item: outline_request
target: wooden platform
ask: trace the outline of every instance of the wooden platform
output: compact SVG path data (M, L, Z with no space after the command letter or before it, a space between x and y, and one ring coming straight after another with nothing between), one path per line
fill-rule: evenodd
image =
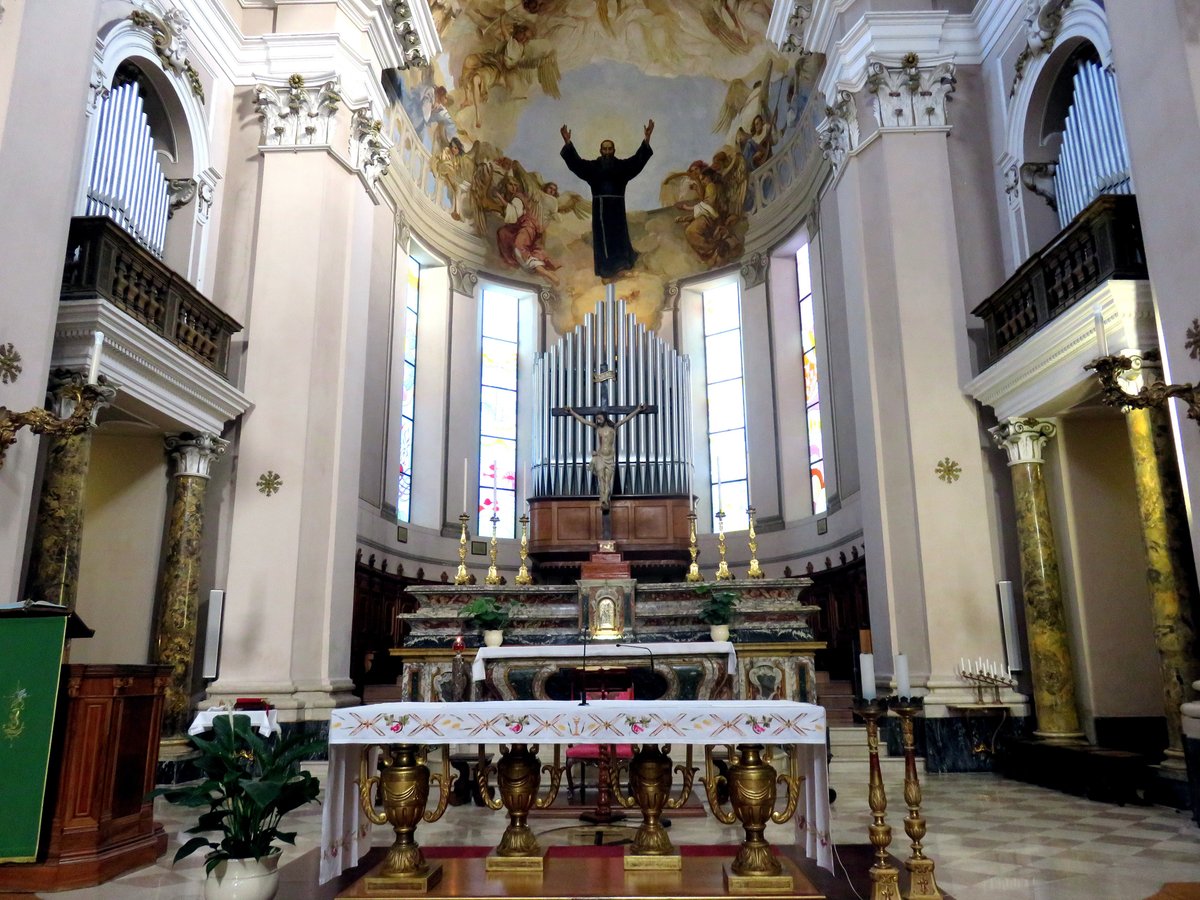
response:
M732 895L725 887L725 873L730 861L716 857L689 857L682 871L626 871L622 856L553 857L547 857L543 873L487 872L483 860L476 858L440 859L443 868L440 881L425 894L368 892L366 884L373 871L336 897L363 900L401 896L450 897L471 900L500 897L532 900L546 898L686 898L771 898L775 900L814 900L825 897L789 858L781 858L785 873L793 875L794 885L792 892L740 892Z

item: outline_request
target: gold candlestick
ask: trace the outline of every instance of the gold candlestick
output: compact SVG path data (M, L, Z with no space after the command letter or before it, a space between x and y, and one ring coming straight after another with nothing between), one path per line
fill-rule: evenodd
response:
M920 813L922 795L917 771L913 727L913 720L923 707L922 701L918 698L894 703L892 707L900 718L905 759L904 797L908 812L904 822L905 831L911 842L912 854L904 863L910 877L909 890L904 896L905 900L943 900L934 876L935 862L924 855L922 841L926 833L925 819Z
M686 577L686 581L691 582L703 582L703 577L697 563L698 552L696 528L696 515L694 510L688 513L689 529L689 553L691 558L691 562Z
M485 584L490 585L501 585L501 579L496 565L498 544L497 539L497 525L500 518L494 513L490 520L492 525L492 532L489 550L489 555L490 565L485 580Z
M749 568L746 576L751 579L761 579L765 577L765 574L761 568L756 556L757 550L757 542L755 526L755 508L751 505L747 510L749 523L748 540L748 545L751 557Z
M726 561L726 548L724 528L724 522L725 514L723 510L719 510L716 515L718 522L718 534L719 564L715 576L716 580L733 580L733 575Z
M526 562L528 554L528 541L527 528L529 521L529 517L526 513L519 518L522 528L520 550L521 565L515 578L516 585L529 585L533 583L533 579L528 570Z
M874 700L857 702L855 709L863 718L866 723L869 755L869 787L868 798L873 820L869 828L870 843L876 848L876 860L869 871L872 884L871 900L897 900L900 896L898 881L898 870L889 864L887 858L887 849L892 840L891 827L886 824L886 814L887 800L879 762L879 742L878 719L886 713L886 707Z
M465 512L459 515L461 530L459 544L459 555L460 561L454 581L454 585L465 585L469 583L470 578L465 565L467 550L468 538L467 525L469 518L468 514Z

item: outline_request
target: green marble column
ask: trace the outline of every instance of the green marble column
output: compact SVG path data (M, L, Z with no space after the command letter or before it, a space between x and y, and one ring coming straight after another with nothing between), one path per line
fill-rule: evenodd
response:
M84 500L92 441L90 429L77 435L46 437L47 451L41 492L35 521L25 594L28 598L62 604L74 610L77 601ZM52 377L50 388L56 416L67 419L74 410L79 388L85 383L81 373L60 371ZM110 393L102 403L110 401L115 392L108 388L100 388Z
M173 499L169 515L165 553L153 633L153 662L172 668L166 691L162 734L168 737L184 735L192 716L191 705L204 519L204 501L212 461L226 449L227 442L208 434L194 435L185 433L167 438L166 445L175 467Z
M1043 420L1011 418L990 430L996 443L1007 452L1014 489L1027 633L1030 650L1034 700L1038 723L1037 735L1044 738L1066 740L1082 738L1077 711L1074 675L1063 601L1055 541L1042 471L1042 450L1047 440L1055 434L1056 426Z
M1132 451L1141 527L1146 557L1147 575L1162 682L1164 705L1169 737L1168 755L1182 761L1183 754L1181 704L1193 699L1192 683L1200 678L1193 613L1196 594L1196 575L1168 413L1163 409L1126 409L1126 420Z

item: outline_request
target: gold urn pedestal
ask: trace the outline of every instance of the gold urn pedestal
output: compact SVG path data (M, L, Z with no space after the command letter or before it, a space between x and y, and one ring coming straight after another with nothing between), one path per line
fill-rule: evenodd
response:
M682 857L678 851L668 854L660 854L652 855L632 853L627 849L624 859L624 870L629 871L682 871Z
M722 866L725 887L728 892L735 895L790 894L795 892L796 879L793 873L794 864L786 860L780 860L785 871L774 875L739 875L733 872L729 864Z
M425 893L440 882L443 872L442 862L429 862L426 870L420 874L376 875L387 863L382 863L364 877L363 882L368 896L381 898L402 897Z
M485 869L489 872L543 872L545 867L545 855L513 856L500 856L494 848L485 858Z

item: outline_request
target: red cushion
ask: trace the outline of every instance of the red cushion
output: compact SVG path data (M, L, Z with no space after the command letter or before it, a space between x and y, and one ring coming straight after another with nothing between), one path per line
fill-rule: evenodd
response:
M568 746L566 753L567 759L599 759L601 754L601 744L575 744ZM618 744L620 745L609 745L610 756L614 756L621 759L631 759L633 754L632 745Z

